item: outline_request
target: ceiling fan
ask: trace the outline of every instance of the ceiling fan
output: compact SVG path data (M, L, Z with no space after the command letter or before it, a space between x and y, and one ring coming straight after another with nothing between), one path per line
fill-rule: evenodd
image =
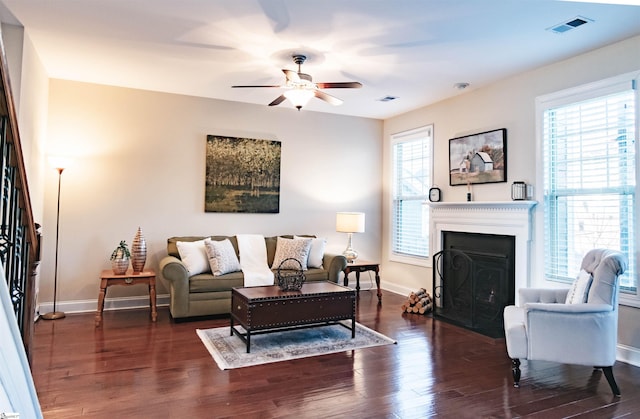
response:
M296 54L292 56L294 63L298 65L298 72L285 69L282 70L286 77L285 85L236 85L231 88L282 88L289 89L270 103L269 106L278 105L288 98L298 110L307 104L310 99L314 96L335 106L342 104L342 100L321 91L319 89L334 88L359 88L363 85L358 82L326 82L314 83L310 75L301 72L301 66L305 61L307 57L301 54Z

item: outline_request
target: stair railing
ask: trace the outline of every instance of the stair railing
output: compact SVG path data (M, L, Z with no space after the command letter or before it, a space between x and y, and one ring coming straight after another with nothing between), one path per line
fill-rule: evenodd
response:
M19 134L14 102L10 86L7 62L3 43L0 38L0 65L1 87L0 98L0 262L4 265L5 276L14 310L29 362L31 362L31 350L35 309L35 287L40 259L40 237L39 226L34 223L24 160Z

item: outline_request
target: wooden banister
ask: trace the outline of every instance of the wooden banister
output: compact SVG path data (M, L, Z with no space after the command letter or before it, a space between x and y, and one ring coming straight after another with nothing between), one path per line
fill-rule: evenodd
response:
M0 93L0 259L5 269L5 275L18 324L29 361L31 361L31 348L35 308L35 286L40 260L40 237L39 228L34 221L28 185L15 108L9 80L8 68L4 45L0 35L0 74L1 78Z

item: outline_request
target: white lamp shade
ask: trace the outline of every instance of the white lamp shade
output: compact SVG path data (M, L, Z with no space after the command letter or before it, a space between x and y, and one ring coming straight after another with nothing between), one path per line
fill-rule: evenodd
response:
M336 232L355 233L361 233L365 232L365 213L359 212L338 212L336 215Z

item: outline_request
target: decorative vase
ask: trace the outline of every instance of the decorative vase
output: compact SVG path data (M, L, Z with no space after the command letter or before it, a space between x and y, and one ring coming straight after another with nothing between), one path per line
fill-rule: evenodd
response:
M141 228L139 227L135 236L132 243L131 258L131 262L134 273L139 273L143 271L146 262L147 250L146 245L146 241L143 235L142 236Z
M119 275L125 275L129 266L129 257L126 256L122 250L118 250L116 257L111 260L112 268L114 274Z

